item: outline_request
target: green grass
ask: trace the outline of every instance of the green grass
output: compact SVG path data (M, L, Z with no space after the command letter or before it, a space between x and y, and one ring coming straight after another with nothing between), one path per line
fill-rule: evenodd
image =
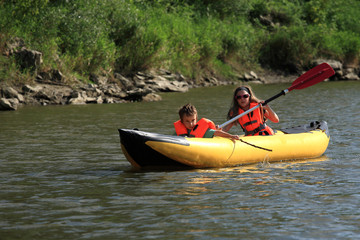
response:
M268 1L262 0L222 0L159 0L155 1L135 0L81 0L73 1L51 0L24 0L22 1L0 1L0 51L4 51L7 41L15 37L23 38L28 48L43 52L44 62L41 70L59 69L70 78L87 79L89 74L116 71L127 74L154 68L165 68L192 78L196 78L209 73L226 78L232 78L241 72L261 66L286 71L293 71L295 65L299 68L305 67L315 58L333 58L349 64L359 64L360 53L360 2L355 0ZM0 60L0 81L9 81L20 74L12 57L2 56ZM264 19L271 19L273 26L264 25ZM31 78L27 72L25 79Z

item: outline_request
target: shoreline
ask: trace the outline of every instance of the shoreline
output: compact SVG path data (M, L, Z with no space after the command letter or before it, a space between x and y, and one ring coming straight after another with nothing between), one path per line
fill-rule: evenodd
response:
M213 76L205 76L198 80L190 79L178 73L173 73L163 69L159 69L146 72L138 72L130 77L126 77L118 73L108 76L90 75L89 79L92 83L85 84L79 82L77 86L66 84L66 78L59 70L54 70L49 73L42 72L37 75L35 80L31 83L16 86L5 83L0 84L0 111L16 110L20 107L28 105L65 105L72 104L76 105L87 104L101 104L122 103L138 101L162 101L161 96L156 93L162 92L186 92L192 88L242 84L261 84L292 83L299 75L287 75L268 70L264 70L257 74L253 71L244 74L234 81L224 80L220 80ZM325 60L318 60L313 62L315 66L323 62L328 62L336 72L334 76L328 80L333 81L359 80L360 73L359 69L344 69L342 65L337 61Z

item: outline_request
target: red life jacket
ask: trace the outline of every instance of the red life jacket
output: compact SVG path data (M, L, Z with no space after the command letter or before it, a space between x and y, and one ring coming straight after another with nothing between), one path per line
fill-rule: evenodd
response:
M205 118L203 118L199 120L192 130L188 134L188 130L183 123L179 120L175 122L174 123L175 130L177 135L180 136L196 137L201 138L205 135L206 131L210 128L215 130L216 128L215 124L212 121Z
M265 124L264 119L264 114L262 106L260 106L260 107L251 112L244 116L239 119L238 120L245 133L246 136L265 135L272 135L275 133L274 132L270 127ZM250 103L250 108L256 107L255 106L259 103ZM240 108L239 109L239 114L241 114L245 111Z

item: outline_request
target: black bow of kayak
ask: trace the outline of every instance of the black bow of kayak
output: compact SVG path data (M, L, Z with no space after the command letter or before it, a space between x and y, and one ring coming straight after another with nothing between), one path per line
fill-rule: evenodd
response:
M188 166L175 161L165 156L154 150L145 143L148 141L152 141L173 143L187 146L191 144L183 137L179 136L164 135L162 134L146 132L133 129L118 129L120 136L120 142L122 147L133 160L141 167L163 167L168 167L183 168Z
M181 136L163 135L165 134L154 133L141 131L137 129L131 129L133 130L127 129L118 129L120 134L121 141L122 145L123 143L128 141L131 139L137 143L140 141L143 143L149 141L166 142L189 146L189 142L183 137Z

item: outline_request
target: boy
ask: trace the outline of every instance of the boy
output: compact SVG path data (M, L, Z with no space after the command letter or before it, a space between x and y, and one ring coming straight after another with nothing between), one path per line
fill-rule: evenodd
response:
M213 136L217 136L229 138L235 140L239 140L239 136L230 134L219 129L215 125L212 121L205 118L203 118L197 121L197 110L192 104L187 104L179 109L179 114L180 120L176 121L174 124L176 135L181 136L195 137L202 138L212 138Z

